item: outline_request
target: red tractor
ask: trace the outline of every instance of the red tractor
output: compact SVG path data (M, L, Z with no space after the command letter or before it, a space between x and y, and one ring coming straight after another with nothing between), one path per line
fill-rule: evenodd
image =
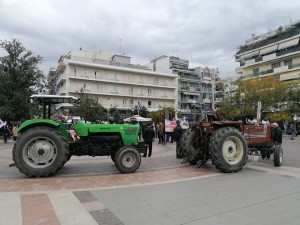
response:
M216 167L216 168L225 173L236 172L242 169L246 162L249 154L260 154L263 160L266 156L269 160L271 154L274 153L274 165L277 167L281 166L283 155L283 151L281 145L275 145L271 139L271 125L251 125L245 124L241 121L219 121L207 120L208 122L199 122L192 125L188 130L184 132L181 138L180 151L181 156L184 158L183 163L189 163L200 167L208 161L211 160Z

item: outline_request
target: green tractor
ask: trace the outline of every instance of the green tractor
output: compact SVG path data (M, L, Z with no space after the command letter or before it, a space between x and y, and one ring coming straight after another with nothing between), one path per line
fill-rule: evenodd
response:
M139 125L127 124L89 124L82 121L79 121L68 130L65 122L50 120L51 110L52 104L75 104L78 100L77 98L70 96L40 95L34 95L30 97L36 102L43 106L43 119L28 120L22 123L18 130L18 137L13 149L13 164L23 173L30 177L47 177L52 175L59 171L72 156L81 156L85 155L92 156L110 156L116 167L122 173L133 173L138 169L141 163L141 154L147 152L147 146L142 142L138 142ZM45 118L48 113L48 119Z

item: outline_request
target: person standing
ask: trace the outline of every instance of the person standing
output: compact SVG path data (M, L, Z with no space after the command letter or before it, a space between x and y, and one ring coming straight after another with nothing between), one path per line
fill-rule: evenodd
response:
M12 128L13 140L15 142L17 138L17 133L18 125L16 124L14 124Z
M8 137L11 135L11 132L7 125L5 125L4 128L4 133L3 131L4 139L4 143L8 143L7 142Z
M159 143L165 144L164 143L165 140L164 139L165 130L164 132L164 124L163 126L162 121L157 128L158 135L159 139Z
M272 123L271 126L272 129L271 134L271 138L273 141L275 145L283 144L282 143L282 131L279 127L277 123Z
M294 138L296 135L296 125L295 127L296 124L294 120L290 125L290 131L291 135L290 139L293 140L294 140Z
M144 131L142 135L145 142L145 144L147 144L149 148L148 157L151 157L152 153L152 144L155 137L155 133L153 127L149 125L148 124ZM147 157L147 153L144 153L143 157Z
M174 139L176 142L176 158L182 158L181 154L179 153L180 141L181 135L182 137L183 130L180 124L180 120L177 120L176 122L177 126L174 128L173 133Z

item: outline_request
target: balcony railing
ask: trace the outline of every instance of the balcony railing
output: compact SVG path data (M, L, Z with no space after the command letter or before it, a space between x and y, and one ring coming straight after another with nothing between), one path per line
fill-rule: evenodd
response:
M70 74L69 77L70 79L85 80L101 82L109 83L120 84L128 84L128 80L123 80L125 81L119 80L115 80L100 78L93 78L86 76L82 75L78 76L75 76ZM151 87L151 86L156 88L163 87L161 88L175 89L176 87L177 86L172 86L166 82L167 83L162 83L154 85L149 84L146 82L141 83L140 81L132 83L134 82L129 83L131 85L144 86Z
M268 74L279 73L286 72L290 70L300 68L300 64L296 64L287 66L280 67L276 67L278 68L270 69L265 71L257 72L259 73L254 73L242 76L242 78L257 76L263 76Z

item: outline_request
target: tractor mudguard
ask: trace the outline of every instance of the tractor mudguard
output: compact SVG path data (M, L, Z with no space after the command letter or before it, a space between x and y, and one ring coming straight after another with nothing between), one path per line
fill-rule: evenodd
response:
M59 131L65 138L70 139L70 137L69 133L68 133L64 123L51 120L47 119L37 119L33 120L28 120L22 123L16 132L21 133L31 128L39 126L52 127L53 127Z

